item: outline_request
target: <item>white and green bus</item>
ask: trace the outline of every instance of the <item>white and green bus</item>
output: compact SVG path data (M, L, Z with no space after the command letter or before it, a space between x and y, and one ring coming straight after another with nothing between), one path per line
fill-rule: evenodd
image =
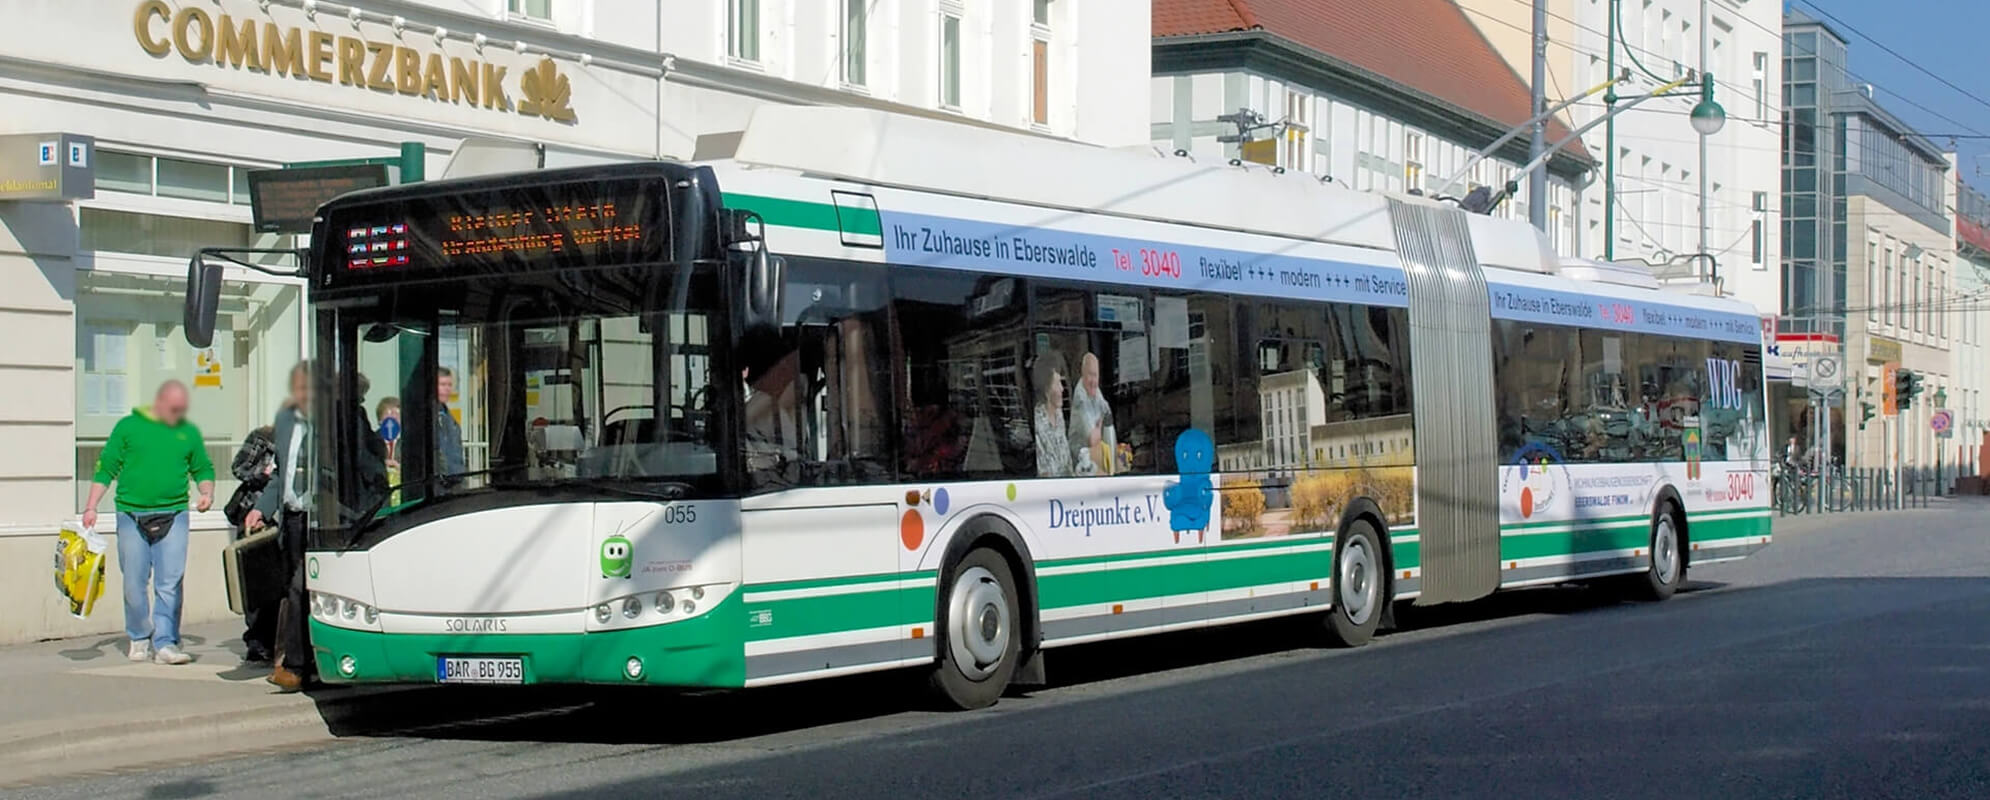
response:
M1070 644L1288 615L1316 615L1333 641L1363 644L1398 602L1468 602L1504 588L1601 579L1651 599L1669 596L1695 565L1745 556L1770 542L1760 324L1753 308L1700 291L1662 289L1644 272L1554 256L1529 227L1418 198L1354 192L1307 177L845 109L766 108L724 162L607 165L399 186L346 195L320 208L308 260L318 370L316 491L307 568L319 669L332 682L578 683L747 688L879 669L924 668L945 700L966 708L991 704L1011 685L1043 681L1046 651ZM195 330L216 266L196 261L189 305ZM399 398L400 436L381 440L375 404Z

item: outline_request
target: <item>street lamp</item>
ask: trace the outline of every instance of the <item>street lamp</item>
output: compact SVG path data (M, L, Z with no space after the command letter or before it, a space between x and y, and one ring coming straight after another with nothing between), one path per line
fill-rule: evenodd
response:
M1727 116L1722 106L1713 99L1713 76L1709 73L1702 75L1701 99L1690 112L1690 123L1694 130L1703 137L1717 134L1724 126Z

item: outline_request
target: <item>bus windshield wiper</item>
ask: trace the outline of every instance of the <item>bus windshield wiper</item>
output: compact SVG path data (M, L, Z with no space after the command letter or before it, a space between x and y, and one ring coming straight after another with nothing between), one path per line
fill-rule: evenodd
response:
M612 493L645 499L659 500L669 502L683 499L691 494L694 487L687 482L666 480L658 481L647 481L631 478L592 481L590 485Z

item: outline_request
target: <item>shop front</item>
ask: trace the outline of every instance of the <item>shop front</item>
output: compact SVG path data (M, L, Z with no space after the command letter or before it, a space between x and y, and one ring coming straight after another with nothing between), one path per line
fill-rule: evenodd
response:
M305 283L241 269L229 273L212 347L191 349L180 328L186 260L199 247L295 248L304 244L296 234L258 231L249 207L248 172L297 162L394 157L406 141L424 145L429 176L443 175L465 141L513 142L544 166L688 156L696 131L660 134L661 67L658 54L579 34L579 21L479 17L439 9L420 19L410 3L304 4L249 0L33 2L21 13L37 23L0 28L0 143L43 132L90 143L91 190L66 196L0 195L0 355L0 383L10 394L0 418L0 544L0 643L121 629L115 558L105 597L90 620L71 619L49 589L49 555L59 526L80 514L95 464L113 425L169 379L191 387L191 412L220 475L218 499L234 490L224 468L247 433L270 422L285 401L286 372L309 352ZM226 615L217 554L230 535L218 511L195 515L185 592L188 623ZM14 180L9 189L38 188L32 180ZM612 30L615 19L583 21Z

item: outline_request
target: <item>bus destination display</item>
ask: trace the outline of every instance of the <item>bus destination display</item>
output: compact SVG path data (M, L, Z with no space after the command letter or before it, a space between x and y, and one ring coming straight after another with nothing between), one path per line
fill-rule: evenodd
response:
M578 184L521 187L476 191L432 200L414 199L391 204L396 215L368 213L390 209L369 209L336 223L345 242L337 253L346 272L389 272L405 270L498 271L640 263L665 259L668 236L663 200L638 190L638 184L615 182L622 185Z

